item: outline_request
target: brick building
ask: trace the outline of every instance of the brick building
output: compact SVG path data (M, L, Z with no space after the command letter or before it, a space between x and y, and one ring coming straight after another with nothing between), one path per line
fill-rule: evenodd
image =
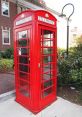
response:
M38 1L39 0L0 0L0 51L4 51L6 49L10 47L13 47L13 21L16 14L20 13L20 12L25 10L28 9L43 9L44 5L43 5L39 2L42 2L42 0Z
M0 50L4 50L4 49L12 46L13 44L13 37L12 39L13 31L12 33L13 27L13 21L14 17L16 14L17 13L16 8L16 4L12 3L14 2L9 2L4 0L0 0ZM12 10L13 12L14 13L11 12Z
M0 51L3 51L8 48L13 47L13 22L15 15L21 12L22 11L29 9L38 10L43 9L47 10L52 13L53 13L54 16L54 14L58 17L60 15L57 11L51 10L53 9L48 8L43 0L0 0Z

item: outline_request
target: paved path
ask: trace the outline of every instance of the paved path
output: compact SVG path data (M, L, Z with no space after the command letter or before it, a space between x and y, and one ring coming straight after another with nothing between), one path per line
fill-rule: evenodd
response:
M33 114L29 111L23 107L19 104L14 101L14 98L12 98L2 103L0 103L0 117L82 117L82 106L77 105L70 102L61 98L58 98L57 101L52 104L45 109L43 111L36 115Z
M14 73L12 72L8 73L3 73L5 74L1 73L0 74L0 94L1 94L14 90L15 86L15 84Z

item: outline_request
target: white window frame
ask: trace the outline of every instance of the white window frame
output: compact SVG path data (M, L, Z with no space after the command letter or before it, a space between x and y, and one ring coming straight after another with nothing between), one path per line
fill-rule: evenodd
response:
M2 16L10 17L10 7L9 2L8 2L5 0L6 1L2 0L1 1L1 10ZM7 3L8 5L8 15L3 14L2 7L3 2L4 3Z
M2 44L5 45L10 45L10 30L6 30L2 29ZM9 34L9 43L4 43L4 31L7 31Z

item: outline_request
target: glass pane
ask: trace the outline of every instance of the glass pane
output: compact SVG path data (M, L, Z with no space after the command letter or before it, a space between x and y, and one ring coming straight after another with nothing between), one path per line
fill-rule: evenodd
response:
M28 46L27 43L28 45L27 40L23 40L25 39L21 40L18 40L18 46L25 47L23 46Z
M19 71L28 72L29 72L29 66L23 65L19 65Z
M4 30L3 33L4 44L5 43L9 43L9 31Z
M48 47L52 47L53 45L53 41L47 40L43 41L45 42L41 42L41 46Z
M48 69L53 69L53 64L50 63L43 66L44 71L46 69L47 70ZM48 71L49 71L50 70L48 70Z
M46 90L43 92L43 97L47 96L52 93L52 88L50 88Z
M28 74L24 74L26 73L19 72L19 77L24 80L29 80L30 75Z
M17 49L18 57L17 55L18 59L17 57L18 63L18 67L17 65L18 69L18 71L19 83L18 81L19 85L19 92L23 95L28 97L29 96L30 86L29 88L30 78L30 42L29 44L30 40L30 28L29 30L25 30L17 33Z
M19 6L17 6L17 13L19 14L21 11L21 7Z
M27 30L23 31L22 31L18 33L18 39L27 38Z
M50 77L50 73L48 74L43 74L43 80L48 80L52 77Z
M43 53L44 54L53 54L53 49L51 48L44 48L42 49Z
M44 38L51 38L51 36L52 32L48 30L44 30ZM53 36L53 35L52 34L52 36Z
M44 56L43 59L43 63L45 64L49 62L52 62L52 56Z
M29 48L19 48L18 50L18 54L21 55L29 55Z
M44 72L43 76L42 74L43 80L46 80L44 81L51 79L53 75L53 72L49 71L48 72Z
M54 33L52 31L46 30L41 30L41 73L42 83L41 87L42 91L42 97L44 97L52 93L53 81L53 77L54 73L53 70L53 66L54 58L53 60L54 56L54 48L53 50L54 42Z
M44 88L46 88L52 86L53 83L51 79L50 81L44 82Z
M4 1L2 1L2 14L8 16L9 14L8 15L9 11L9 3Z
M28 83L21 80L20 81L20 86L19 90L22 95L23 93L23 95L28 97L29 95L29 87Z
M19 59L19 63L28 64L30 63L30 58L28 57L24 57L20 56Z

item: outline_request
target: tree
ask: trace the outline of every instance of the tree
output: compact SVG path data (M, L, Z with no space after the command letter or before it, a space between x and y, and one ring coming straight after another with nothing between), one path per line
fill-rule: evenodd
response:
M75 45L77 46L81 44L82 44L82 35L81 35L75 39Z

